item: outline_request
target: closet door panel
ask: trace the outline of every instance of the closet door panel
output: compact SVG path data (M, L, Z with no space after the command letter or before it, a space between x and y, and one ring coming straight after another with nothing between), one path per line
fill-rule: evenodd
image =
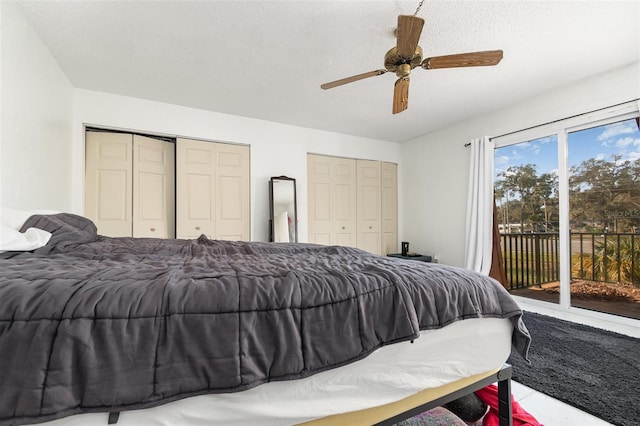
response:
M331 188L332 194L332 220L333 226L332 233L334 237L335 244L339 245L355 247L357 243L357 216L356 211L357 207L356 190L357 177L356 164L356 160L341 158L332 158L332 184Z
M243 179L239 177L229 176L220 176L218 179L218 211L216 223L216 238L223 240L247 240L248 238L245 233L245 204L242 196L243 192Z
M84 214L96 224L99 234L107 236L118 237L132 236L132 178L133 174L132 159L133 140L132 135L115 133L99 132L86 132L86 146L85 207Z
M127 214L132 204L122 198L123 189L129 187L130 177L126 170L99 170L97 174L98 201L96 211L98 212L96 216L99 222L103 222L110 221L126 223L124 227L124 233L131 234L131 217Z
M212 196L214 180L212 176L204 174L199 174L191 173L186 176L186 198L188 205L187 211L189 220L196 221L202 221L205 223L198 224L192 229L195 231L202 231L209 228L208 234L211 236L213 231L210 225L213 219L213 211L212 206L216 203ZM202 194L202 196L196 196L196 194Z
M381 210L382 206L381 201L382 194L381 185L381 164L379 161L357 160L357 247L375 254L381 254L382 237L381 216Z
M352 185L337 184L332 187L332 203L333 207L332 224L333 243L338 245L356 247L356 227L353 219L355 215L352 209Z
M177 158L176 164L177 176L177 203L176 207L177 221L177 238L186 239L194 239L203 234L210 238L215 238L215 219L216 203L215 190L216 186L215 167L215 143L186 139L178 139L176 148Z
M174 214L175 204L174 196L175 192L174 184L175 180L174 170L175 166L174 144L159 140L138 135L134 135L133 140L134 153L133 158L134 179L133 196L133 237L175 238L175 218Z
M397 165L393 163L383 162L382 167L382 254L398 253L398 212L397 189Z
M250 241L250 213L249 209L250 189L250 183L249 168L250 162L248 146L217 143L216 148L216 172L217 194L217 206L215 228L216 238L223 240L233 240Z
M337 184L333 186L333 201L334 207L333 211L335 220L342 222L349 223L352 221L353 213L351 209L352 188L351 185Z
M331 219L331 192L330 183L315 183L313 186L315 195L313 205L313 212L316 221L320 221L325 223L329 223Z
M308 242L326 245L330 245L333 243L332 234L333 227L332 223L331 174L331 158L309 154L307 155L308 190L308 212L309 216L308 233Z

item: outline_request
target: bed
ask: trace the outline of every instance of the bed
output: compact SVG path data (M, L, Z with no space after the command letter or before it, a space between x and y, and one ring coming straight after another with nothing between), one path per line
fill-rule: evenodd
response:
M329 421L350 412L363 419L366 411L405 400L421 392L453 385L454 390L508 378L509 368L502 367L512 348L526 359L530 341L519 307L497 281L464 269L373 255L354 248L305 244L228 242L207 239L175 240L112 238L97 235L94 223L83 217L65 214L31 216L21 228L37 228L52 233L46 246L26 252L9 251L0 255L0 425L50 422L54 424L105 424L107 415L119 424L239 424L277 425ZM434 393L427 402L443 401Z

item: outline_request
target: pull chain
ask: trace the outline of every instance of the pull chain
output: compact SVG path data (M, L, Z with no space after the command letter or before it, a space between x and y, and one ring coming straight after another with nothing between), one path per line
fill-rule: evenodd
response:
M424 0L421 0L419 3L419 4L414 14L415 17L419 12L423 4Z

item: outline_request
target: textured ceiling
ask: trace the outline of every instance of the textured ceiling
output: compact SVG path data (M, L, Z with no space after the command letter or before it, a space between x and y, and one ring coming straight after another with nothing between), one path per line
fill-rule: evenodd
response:
M393 33L398 14L414 14L419 1L18 1L26 17L75 87L153 100L224 113L390 141L403 142L467 118L504 107L553 88L635 62L640 60L640 1L426 1L419 14L426 21L420 41L426 56L496 49L504 50L504 58L498 66L424 71L418 67L412 72L408 111L391 115L394 75L389 73L329 90L320 90L322 83L381 68L385 52L396 44Z

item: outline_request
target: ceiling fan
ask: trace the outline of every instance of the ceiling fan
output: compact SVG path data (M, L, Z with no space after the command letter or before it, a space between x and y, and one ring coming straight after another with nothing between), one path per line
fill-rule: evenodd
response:
M418 44L425 19L412 15L399 15L396 35L397 39L397 45L386 53L384 60L385 69L376 70L356 75L320 85L322 89L328 89L350 83L370 77L381 75L387 72L395 72L398 78L395 84L393 102L393 114L400 113L408 108L409 77L411 70L419 66L427 70L431 69L497 65L503 57L503 50L482 51L423 58L423 50Z

